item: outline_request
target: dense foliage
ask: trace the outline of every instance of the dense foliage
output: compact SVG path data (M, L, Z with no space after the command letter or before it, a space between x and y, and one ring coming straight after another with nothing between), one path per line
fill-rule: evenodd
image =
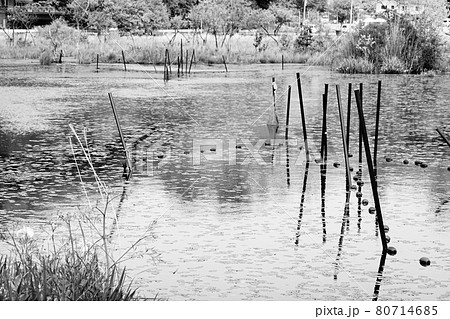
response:
M371 71L386 73L419 73L431 70L438 69L441 60L442 48L442 41L437 29L433 28L432 23L424 15L415 17L407 16L393 16L386 24L378 25L370 25L362 27L355 32L349 35L344 40L340 49L343 59L338 69L343 72L352 73L359 72L356 66L361 65L361 61L365 61L373 66ZM371 69L364 65L364 71Z

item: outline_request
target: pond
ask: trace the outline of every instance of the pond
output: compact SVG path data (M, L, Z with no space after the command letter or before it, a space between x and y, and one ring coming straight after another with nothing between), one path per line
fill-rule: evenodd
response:
M21 223L40 230L50 223L61 223L60 216L77 212L88 204L79 177L93 203L99 196L94 176L69 126L73 126L83 143L87 143L93 166L99 177L108 187L117 216L111 241L121 247L127 247L139 239L151 224L151 237L139 243L136 254L124 262L141 295L173 300L372 300L376 289L378 300L449 300L450 293L450 149L436 131L437 126L450 136L450 76L376 75L343 75L318 67L287 65L283 71L279 65L230 65L228 74L219 67L197 66L191 75L178 78L175 74L166 84L152 67L132 65L124 73L119 65L102 66L98 73L95 67L69 64L41 66L34 62L0 61L2 100L0 104L0 226L3 231ZM366 162L363 156L362 192L369 205L361 206L352 190L348 218L345 214L345 173L335 87L339 83L346 111L348 82L355 88L363 82L364 110L372 148L375 123L377 81L382 80L381 114L378 150L378 188L384 221L389 226L390 246L397 248L398 254L386 257L383 273L378 270L384 261L378 227L368 208L374 205ZM301 73L308 138L313 151L320 148L324 84L329 83L328 115L328 159L324 204L322 208L320 164L311 161L305 182L306 164L295 72ZM292 85L289 143L283 143L285 124L280 124L276 142L267 143L267 126L272 100L271 77L277 81L277 111L281 123L285 123L287 86ZM114 98L124 137L132 157L133 175L127 182L122 176L124 155L108 97L110 91ZM351 167L358 168L358 133L356 103L352 96L350 141ZM418 261L423 257L430 258L431 265L423 268ZM426 163L422 168L415 161Z

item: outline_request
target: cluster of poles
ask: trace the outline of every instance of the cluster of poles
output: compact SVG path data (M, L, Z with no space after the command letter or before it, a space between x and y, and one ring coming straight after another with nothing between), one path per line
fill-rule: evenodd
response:
M349 201L349 196L351 189L355 189L357 185L352 185L351 172L349 157L350 127L352 96L354 94L358 113L359 125L359 169L357 174L358 178L357 182L360 192L362 187L363 147L366 155L366 162L372 187L372 193L375 204L376 219L379 226L381 240L383 252L393 252L393 247L388 248L386 235L377 184L377 157L379 126L379 122L381 103L381 81L378 81L377 108L376 112L375 135L375 140L373 154L369 143L369 138L363 108L363 86L362 82L357 89L353 90L351 82L348 86L347 122L345 124L342 98L340 85L335 85L339 116L340 128L342 139L342 147L344 158L346 173L346 206L345 210L348 211ZM328 142L327 135L327 116L329 92L329 85L325 83L325 88L322 98L323 103L320 157L321 178L324 179L326 175L327 155ZM300 73L296 73L296 80L298 91L303 140L306 154L306 171L311 160L311 153L308 141L307 127L305 117L305 110ZM285 139L289 138L289 132L288 128L289 124L291 93L291 88L289 85L287 96L286 124ZM303 214L306 186L307 174L305 174L302 195L300 205L300 218ZM324 198L325 189L323 185L322 190L322 198ZM298 235L295 242L298 243Z
M183 42L181 39L180 48L180 53L177 57L177 77L185 75L191 74L192 63L195 63L195 49L192 50L192 53L189 59L189 50L183 51ZM164 81L168 81L172 72L172 65L169 52L169 49L165 48L164 67Z
M335 86L342 144L342 148L346 172L346 197L342 224L335 266L335 280L337 278L342 250L345 229L349 221L349 211L351 190L357 190L356 195L358 199L358 212L359 220L358 225L360 228L362 195L361 191L364 184L362 180L363 150L366 155L366 164L368 169L375 208L370 208L369 213L376 213L375 222L381 238L382 252L375 286L373 299L377 300L380 288L382 275L387 254L396 255L396 248L387 246L391 239L386 234L389 228L384 223L377 184L377 157L381 102L381 81L378 81L377 99L376 103L375 136L373 153L371 149L363 107L363 83L354 90L351 83L348 84L348 92L346 122L344 111L340 85ZM325 83L325 88L322 97L322 115L320 159L315 161L320 163L321 183L321 210L323 234L323 240L326 241L325 194L328 148L327 120L329 93L330 95L329 85ZM308 172L311 160L311 151L308 141L308 132L306 122L300 73L296 73L296 82L298 91L303 140L306 154L306 161L300 201L299 214L295 244L298 246L304 209L305 196L307 187ZM352 185L350 161L350 126L352 103L352 95L356 103L359 127L358 132L358 170L354 179L358 185ZM291 93L292 89L288 85L287 96L285 140L289 139L289 125ZM286 162L288 181L289 185L289 161L287 152ZM274 100L274 111L275 109L275 98Z
M181 39L180 46L180 52L177 57L177 77L181 77L185 75L190 75L191 73L192 65L197 63L196 58L195 49L193 49L191 54L188 49L183 50L183 42ZM170 53L167 47L164 52L163 75L164 82L169 81L170 77L172 74L172 67L173 61L171 60ZM127 63L124 50L121 51L122 57L123 66L125 73L127 70ZM226 73L228 73L228 68L225 56L222 54L222 60ZM99 61L100 57L97 53L96 60L96 72L100 71L99 70ZM62 58L60 56L60 64Z

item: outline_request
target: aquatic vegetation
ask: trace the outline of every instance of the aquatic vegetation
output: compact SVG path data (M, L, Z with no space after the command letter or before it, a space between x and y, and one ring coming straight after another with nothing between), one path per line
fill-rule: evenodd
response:
M42 228L42 232L37 232L29 226L24 226L16 230L8 231L0 236L11 247L9 256L5 255L0 255L0 300L132 300L137 298L137 289L132 287L132 282L128 278L125 267L120 266L125 260L145 254L156 256L153 250L147 247L143 253L137 250L138 244L152 236L152 223L134 243L124 249L116 248L111 241L114 233L118 232L117 213L114 208L112 202L114 198L107 187L99 178L94 168L89 151L74 130L75 137L94 175L100 197L94 206L91 201L81 175L78 156L70 139L70 144L83 192L86 196L87 208L79 210L79 214L72 214L60 215L58 221L50 225L51 231ZM58 224L66 227L62 230L57 232ZM82 140L88 141L85 135Z
M98 253L94 245L83 251L73 248L74 242L70 242L72 249L63 247L52 252L43 252L38 249L36 240L32 237L33 231L27 227L12 235L9 239L13 249L12 257L0 256L0 300L18 301L23 300L31 301L36 300L60 300L75 301L88 300L95 301L99 300L108 301L131 300L135 297L136 289L132 289L130 284L126 285L126 274L125 269L120 271L118 266L114 263L107 272L99 259Z

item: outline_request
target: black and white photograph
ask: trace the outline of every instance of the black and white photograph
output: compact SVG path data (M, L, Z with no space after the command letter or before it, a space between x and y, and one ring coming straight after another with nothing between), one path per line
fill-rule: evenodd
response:
M306 302L305 318L336 316L370 318L366 316L445 318L446 301L450 301L450 0L0 0L0 301L140 301L148 307L179 301L240 302L301 301Z

